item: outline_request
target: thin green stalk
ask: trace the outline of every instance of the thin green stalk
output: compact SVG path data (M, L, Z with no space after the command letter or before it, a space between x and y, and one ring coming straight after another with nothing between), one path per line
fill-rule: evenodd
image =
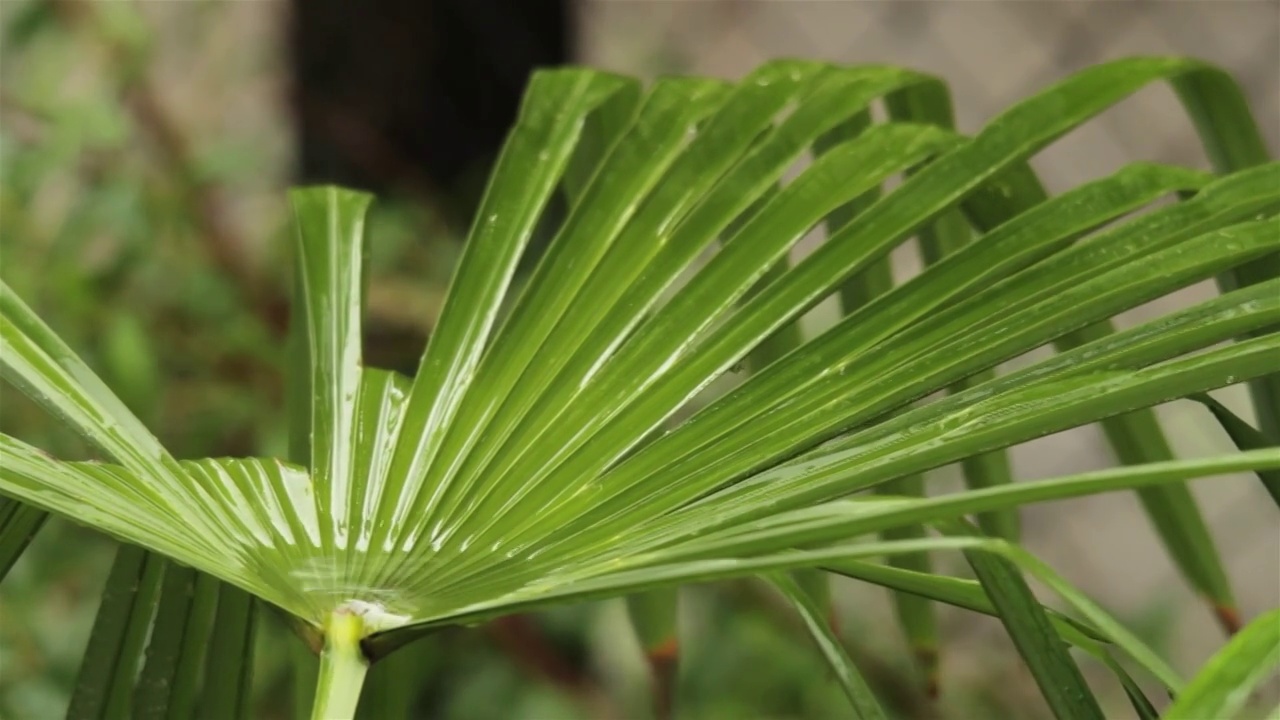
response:
M332 613L327 629L324 649L321 654L320 667L312 715L312 720L350 720L354 718L361 691L369 665L359 645L365 630L364 617L346 608L340 608Z

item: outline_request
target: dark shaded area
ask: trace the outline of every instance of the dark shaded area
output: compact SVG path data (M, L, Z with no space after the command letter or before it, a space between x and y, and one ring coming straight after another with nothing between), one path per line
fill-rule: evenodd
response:
M358 4L342 0L292 0L289 36L292 70L292 100L299 146L297 179L300 184L332 183L371 191L383 198L398 197L432 211L460 238L469 224L490 168L514 119L530 73L537 68L569 63L572 52L570 0L367 0ZM373 316L367 329L366 353L371 363L412 375L427 339L422 334L384 326ZM522 272L539 256L551 232L545 227L533 238ZM557 200L544 219L552 228L564 210Z
M420 200L429 198L455 222L469 214L493 157L514 117L529 74L536 67L567 63L571 56L568 0L369 0L357 4L340 0L292 0L290 38L294 80L293 97L300 147L299 181L309 183L332 182L385 194L394 192Z

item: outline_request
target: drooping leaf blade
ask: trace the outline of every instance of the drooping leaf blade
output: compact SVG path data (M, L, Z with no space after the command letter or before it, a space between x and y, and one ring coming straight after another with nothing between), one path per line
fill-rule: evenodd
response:
M857 717L866 720L883 719L887 716L868 684L846 651L838 636L831 629L825 613L806 592L801 589L792 578L782 574L774 574L770 579L797 611L822 655L834 672Z
M968 550L965 555L976 576L995 607L999 619L1038 686L1050 710L1060 720L1079 718L1105 718L1103 711L1074 660L1024 579L1013 564L1000 557L992 557Z

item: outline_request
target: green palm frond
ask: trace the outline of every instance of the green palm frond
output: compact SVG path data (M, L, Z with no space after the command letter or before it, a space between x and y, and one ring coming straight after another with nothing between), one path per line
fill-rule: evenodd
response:
M7 286L0 287L0 367L4 376L93 443L110 462L60 462L16 438L0 436L0 492L33 507L65 516L176 562L151 573L159 609L154 628L174 631L142 670L139 703L190 703L191 668L164 662L223 610L208 599L217 578L296 617L323 650L317 716L352 713L366 663L432 629L556 603L647 591L682 583L829 565L993 611L1005 622L1055 712L1064 717L1101 716L1058 633L1084 643L1113 642L1172 689L1181 682L1152 652L1014 544L969 534L965 513L990 518L1027 503L1118 490L1179 486L1191 478L1280 467L1280 448L1260 448L1221 458L1156 463L1036 483L996 483L941 498L843 499L853 493L1055 432L1274 373L1280 365L1280 279L1252 270L1280 253L1280 164L1264 164L1221 177L1144 163L1030 206L953 248L919 276L872 297L816 339L779 353L736 387L707 400L708 387L809 310L941 217L990 216L1036 151L1151 81L1172 79L1195 108L1235 87L1218 72L1192 60L1134 59L1088 69L1011 108L970 139L928 121L874 125L826 148L795 180L778 185L797 158L887 94L937 92L938 81L909 71L792 61L771 62L736 84L675 77L642 91L634 80L575 68L537 73L490 182L439 320L413 379L363 365L362 354L366 196L329 187L295 191L296 304L289 375L292 426L290 459L175 459ZM1081 338L1055 357L994 378L992 367L1193 283L1231 272L1249 276L1223 295L1131 329ZM967 553L991 605L924 572L849 564L859 558L948 549ZM572 199L570 214L520 293L513 292L516 267L548 202L563 184ZM1044 579L1082 612L1096 637L1044 610L1025 587L1022 571ZM784 262L799 238L855 201L859 211L812 254L790 266ZM876 712L855 670L822 629L816 634L864 717ZM870 533L930 525L945 536L853 544ZM788 579L777 577L814 626L823 614ZM0 551L16 547L16 521L4 520ZM1130 217L1174 192L1192 197ZM1219 128L1230 119L1210 107L1199 121ZM143 575L158 558L128 550ZM902 175L901 185L876 197L885 180Z

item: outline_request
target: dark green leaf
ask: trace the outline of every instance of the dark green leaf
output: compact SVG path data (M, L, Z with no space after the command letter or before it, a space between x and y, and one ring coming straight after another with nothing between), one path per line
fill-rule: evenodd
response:
M36 508L11 499L0 497L0 582L4 578L43 524L48 514Z
M165 570L155 617L146 651L146 658L133 698L133 717L155 719L192 717L198 681L204 666L205 653L217 597L217 581L207 577L201 583L196 571L171 564Z
M996 610L997 614L1034 679L1053 714L1061 720L1080 718L1104 718L1102 710L1063 641L1014 564L1003 558L968 550L964 555ZM960 522L949 523L948 532L961 535L977 535L976 531Z
M242 590L224 583L219 585L215 617L206 660L206 672L200 703L200 717L236 720L248 719L253 676L254 638L257 621L253 597Z
M134 689L160 593L161 582L169 563L155 555L136 547L122 546L118 551L104 590L67 713L68 720L85 720L131 716Z
M1254 428L1208 394L1198 394L1191 397L1206 406L1222 426L1235 445L1242 450L1251 450L1271 447L1275 445ZM1264 487L1277 505L1280 506L1280 472L1268 471L1258 471L1257 474Z

